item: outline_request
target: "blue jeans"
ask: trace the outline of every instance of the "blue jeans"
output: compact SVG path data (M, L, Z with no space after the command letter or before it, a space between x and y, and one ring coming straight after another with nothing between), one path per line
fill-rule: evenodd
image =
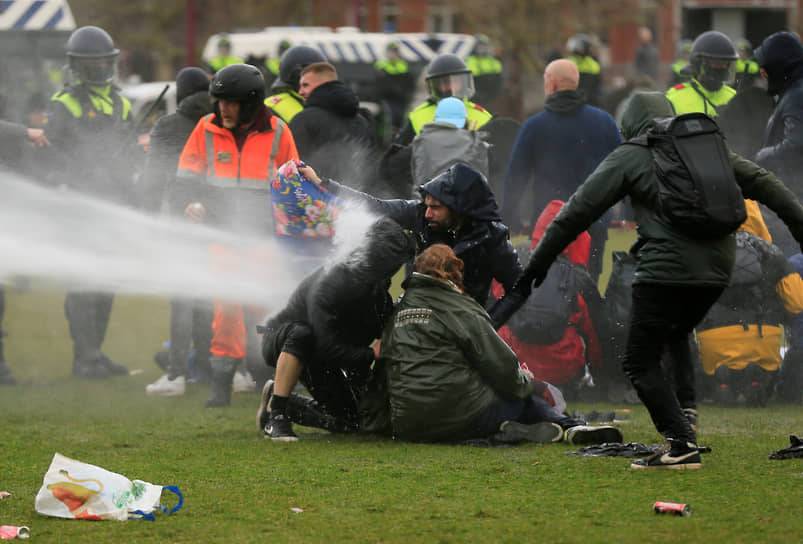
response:
M584 423L567 416L560 412L540 396L532 395L526 399L512 401L496 396L488 407L465 428L466 439L488 437L496 433L503 421L515 421L526 424L532 424L542 422L553 422L558 424L564 429Z

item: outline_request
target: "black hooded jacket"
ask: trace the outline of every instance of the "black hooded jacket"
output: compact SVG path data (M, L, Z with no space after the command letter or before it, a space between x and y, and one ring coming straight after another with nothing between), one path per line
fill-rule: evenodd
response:
M392 300L388 292L392 276L414 255L414 241L398 224L386 218L381 218L370 229L363 244L342 261L321 267L304 279L291 295L285 307L267 320L266 329L278 329L281 325L292 322L305 322L312 328L315 344L315 356L319 364L330 367L366 369L374 359L374 354L369 345L382 334L383 327L393 308Z
M289 124L300 157L325 175L339 179L353 179L355 173L351 165L373 154L375 142L372 124L359 110L359 99L352 89L342 82L336 80L321 84L312 91L306 101L303 110L296 115Z
M756 162L779 176L799 198L803 197L803 46L795 36L787 32L775 33L765 40L756 52L757 62L768 74L768 93L778 99L775 109L767 124L761 148L756 156Z
M187 139L198 122L203 116L213 111L213 106L207 91L198 91L182 99L175 113L165 115L159 118L151 131L144 172L141 183L142 189L140 194L143 208L149 211L157 211L163 199L173 186L179 159ZM183 212L183 202L180 211Z
M459 162L421 187L422 195L428 194L440 201L449 209L464 216L462 225L455 231L442 231L430 229L425 218L426 206L420 200L381 200L367 194L352 190L331 180L326 180L322 185L338 196L359 200L367 204L370 211L390 217L403 227L413 231L416 237L419 252L433 244L442 243L450 246L458 257L464 261L464 284L466 293L483 306L487 301L491 283L494 278L508 291L512 288L522 269L516 252L509 240L508 227L502 223L494 195L486 179L474 169Z

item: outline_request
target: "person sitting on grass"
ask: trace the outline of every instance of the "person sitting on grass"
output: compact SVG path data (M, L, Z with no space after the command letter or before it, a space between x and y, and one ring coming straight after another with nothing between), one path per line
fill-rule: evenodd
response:
M382 217L374 223L366 235L364 242L342 261L323 265L303 280L291 295L285 307L267 320L263 330L262 351L265 363L276 368L275 380L266 381L257 417L258 424L266 439L282 441L298 441L291 422L338 431L355 431L359 429L359 406L362 394L371 377L371 367L378 353L371 345L381 334L386 320L392 312L392 300L388 292L392 276L414 255L414 239L392 220ZM317 423L311 413L309 400L290 394L300 380L318 404L312 406L319 416Z
M561 413L542 397L547 389L547 384L534 379L527 369L521 367L515 354L497 334L486 311L463 288L463 263L446 244L434 244L419 254L415 261L412 275L403 283L405 292L384 329L378 363L387 370L391 418L394 436L403 441L450 442L489 438L499 442L555 442L564 439L572 445L622 441L622 433L612 426L586 427L583 421L571 418Z

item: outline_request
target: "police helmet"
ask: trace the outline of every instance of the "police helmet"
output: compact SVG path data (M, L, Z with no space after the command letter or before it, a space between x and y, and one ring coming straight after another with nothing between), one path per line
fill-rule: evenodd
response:
M253 116L263 104L265 97L265 82L261 72L257 67L247 64L231 64L216 72L209 86L209 95L216 99L223 99L240 103L239 118L240 123L247 123L253 120Z
M85 26L74 30L68 39L66 47L66 54L68 61L68 68L72 77L76 82L97 86L104 86L109 84L113 81L116 74L116 60L120 51L115 47L112 39L106 31L96 26Z
M723 33L716 31L707 31L698 36L693 43L690 55L690 63L695 77L707 90L714 92L720 89L724 83L733 82L735 75L735 62L738 58L736 50L730 39Z
M304 45L297 45L291 47L284 52L280 58L279 71L279 76L272 85L272 89L289 88L298 91L301 71L308 65L318 62L328 62L328 60L319 49Z
M474 81L472 73L467 67L464 61L454 54L440 54L433 58L426 70L426 82L431 97L436 100L451 96L463 99L470 99L474 94Z
M753 48L750 41L745 38L739 38L735 40L735 45L740 55L747 57L751 57Z
M566 49L571 54L582 56L586 56L590 55L592 47L592 42L588 35L581 33L572 36L567 40Z

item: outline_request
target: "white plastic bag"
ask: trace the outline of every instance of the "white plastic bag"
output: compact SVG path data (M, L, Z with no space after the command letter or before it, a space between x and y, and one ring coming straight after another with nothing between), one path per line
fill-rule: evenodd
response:
M181 508L183 504L183 498L178 488L171 486L163 487L139 480L132 481L121 475L90 464L71 459L56 453L44 478L43 484L36 497L35 510L42 515L72 519L105 520L125 520L134 518L154 520L154 510L171 513ZM179 504L169 511L159 504L163 488L178 494Z

